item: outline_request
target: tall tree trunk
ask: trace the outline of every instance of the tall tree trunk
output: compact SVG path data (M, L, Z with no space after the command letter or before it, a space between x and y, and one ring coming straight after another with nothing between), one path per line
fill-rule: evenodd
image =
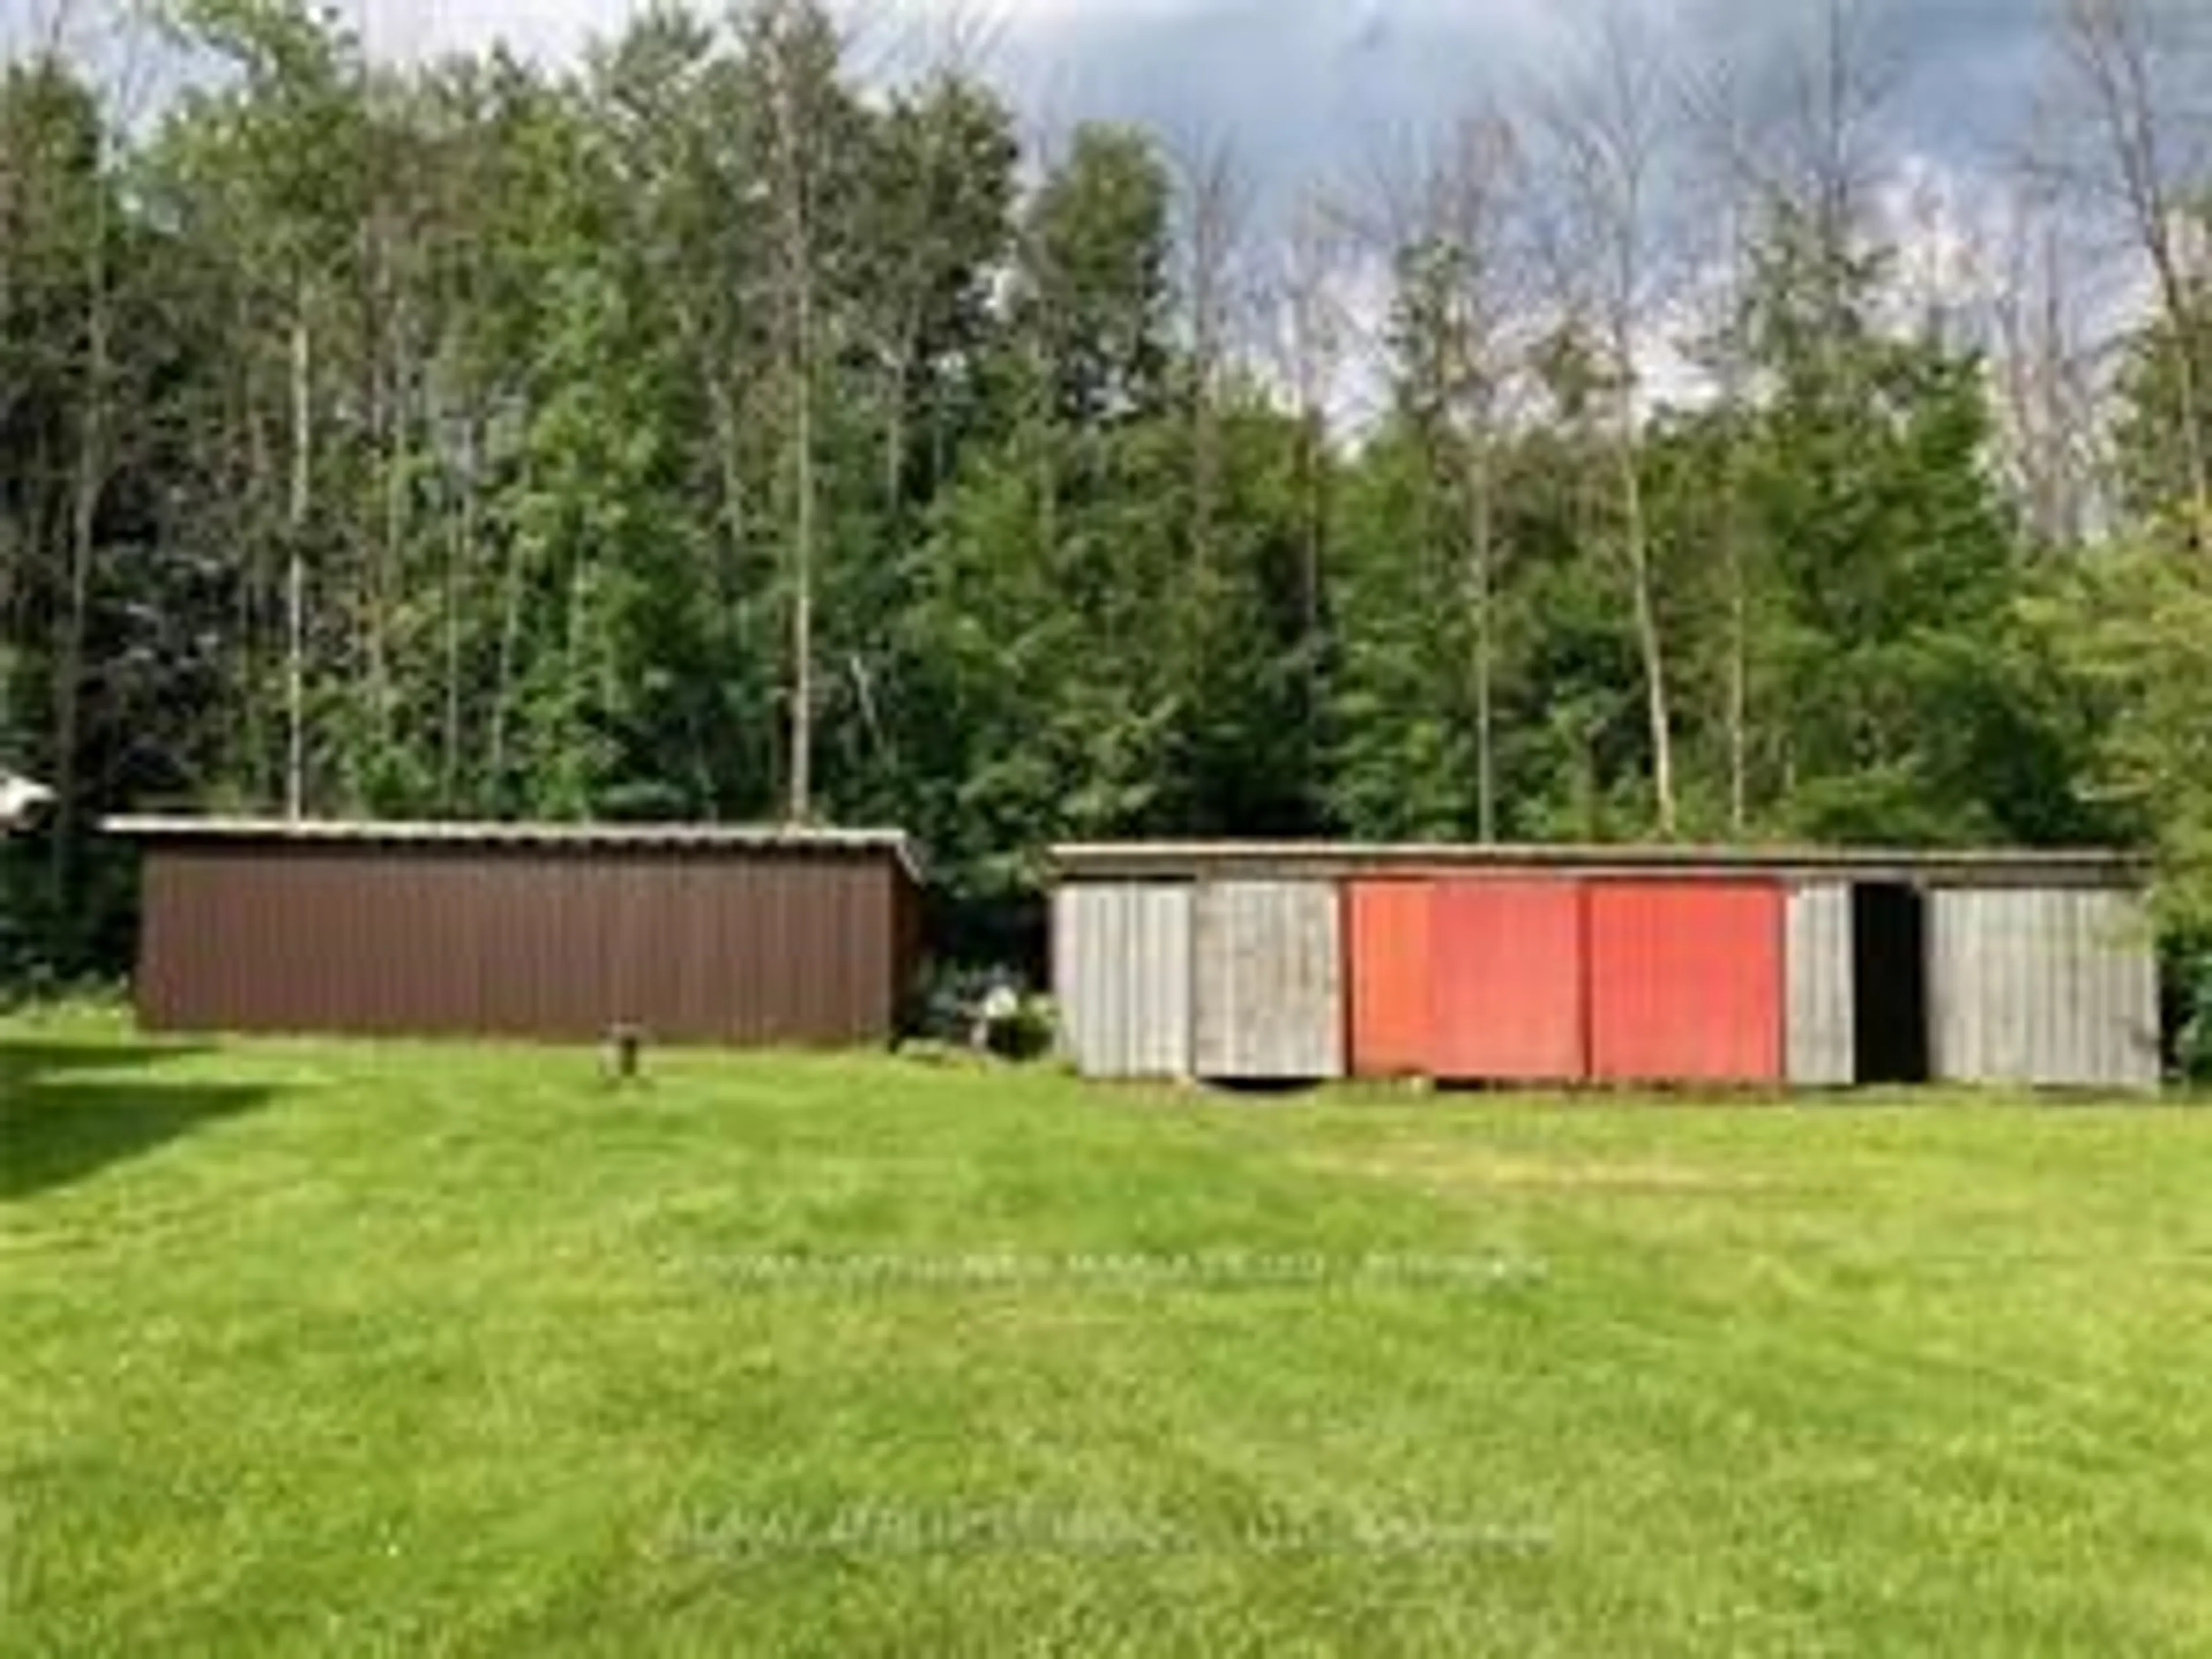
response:
M1298 451L1302 505L1302 650L1304 682L1304 792L1310 802L1319 802L1322 786L1325 684L1323 585L1328 504L1326 494L1327 450L1323 432L1324 416L1316 408L1303 411L1299 424Z
M1730 479L1723 522L1724 556L1729 587L1729 641L1727 732L1729 759L1730 833L1739 842L1747 836L1749 826L1748 658L1749 612L1747 577L1734 481Z
M717 655L726 658L744 636L744 596L745 590L750 524L746 483L740 441L741 424L733 393L721 375L709 376L714 386L712 401L717 423L716 462L720 476L720 514L726 539L721 555L714 562L714 620L718 639ZM725 809L723 775L708 767L705 795L711 817L718 817Z
M1733 364L1723 378L1723 452L1722 460L1720 536L1728 597L1728 647L1726 712L1730 836L1740 842L1748 836L1750 820L1749 700L1750 600L1743 524L1744 491L1741 434L1737 424L1742 405Z
M489 736L490 776L496 802L504 809L517 805L517 796L508 788L509 733L514 717L512 708L521 640L523 610L529 574L524 538L512 534L501 538L505 550L502 580L503 593ZM521 464L520 491L526 497L531 491L533 474L526 447ZM527 429L527 415L521 424Z
M892 363L886 376L889 386L884 437L884 508L895 540L904 530L906 498L905 485L912 444L908 417L908 401L916 369L920 324L910 317L901 324Z
M1662 70L1661 41L1632 21L1641 15L1617 7L1601 18L1581 77L1553 106L1547 118L1562 172L1570 234L1558 249L1554 276L1570 297L1569 322L1597 319L1607 387L1596 400L1609 449L1643 677L1657 833L1672 839L1679 822L1669 686L1648 514L1639 467L1638 346L1647 325L1662 313L1665 301L1650 278L1674 267L1664 222L1652 212L1674 125L1663 112L1677 100ZM1601 453L1591 457L1599 473L1608 470Z
M70 895L81 818L82 704L91 585L99 505L105 489L106 459L108 326L103 273L95 261L94 283L88 315L88 351L85 398L71 491L67 592L55 670L54 783L56 799L51 842L50 894L57 916L71 915Z
M442 738L445 776L441 793L444 808L450 813L460 808L464 714L464 617L467 599L467 583L475 553L475 485L477 434L472 420L466 420L462 432L464 482L449 545L446 586L444 673L445 687Z
M1632 391L1623 392L1617 440L1623 526L1633 591L1634 621L1645 682L1645 702L1652 757L1653 787L1657 831L1662 838L1672 840L1678 830L1678 816L1671 714L1666 658L1657 606L1646 510L1637 450Z
M809 822L813 812L814 673L814 592L817 502L814 437L815 416L812 362L811 276L801 276L796 307L797 404L794 423L796 509L793 556L791 650L794 662L791 711L789 795L787 815L794 825Z
M746 550L747 526L738 423L727 389L718 386L714 402L718 428L716 458L721 484L721 512L728 562L732 568L743 560Z
M2212 440L2203 398L2212 368L2205 363L2197 342L2201 324L2181 240L2182 204L2194 186L2175 151L2174 137L2188 129L2196 112L2170 106L2159 66L2194 43L2174 27L2194 15L2194 7L2165 8L2145 0L2070 0L2058 16L2062 45L2091 100L2090 113L2109 149L2112 177L2152 270L2164 319L2172 332L2179 409L2176 423L2191 509L2184 533L2198 550L2212 550Z
M814 814L815 677L814 643L819 501L816 453L817 344L815 144L823 141L812 130L812 110L800 106L804 62L803 11L780 0L758 0L755 15L763 31L755 50L765 54L772 140L771 177L784 313L781 349L791 399L787 439L794 495L789 555L791 672L787 817L793 824L806 823Z
M1498 787L1495 732L1496 659L1495 638L1495 516L1491 441L1486 421L1478 421L1479 429L1469 436L1468 495L1470 557L1475 632L1474 648L1479 841L1494 846L1498 838Z
M305 546L311 507L312 422L312 343L303 288L292 327L290 373L293 436L292 473L288 518L289 552L286 588L286 665L287 753L285 773L286 817L295 823L304 818L306 805L306 583Z
M92 581L99 509L106 487L110 443L110 308L106 180L95 178L96 208L84 247L86 345L77 447L70 489L67 591L55 667L54 725L55 805L49 866L50 894L57 916L72 915L71 893L82 806L82 708Z
M2173 359L2179 417L2189 499L2185 535L2200 550L2212 550L2212 439L2208 439L2203 398L2205 390L2200 345L2200 334L2208 326L2202 307L2192 303L2190 281L2182 270L2170 236L2152 239L2152 249L2160 289L2174 338Z
M501 610L494 686L489 716L487 782L494 805L505 803L508 754L510 709L520 636L524 580L523 556L519 544L509 541L502 567Z
M380 374L378 378L386 428L382 538L362 606L362 634L369 689L368 713L374 723L374 740L386 755L398 743L398 698L390 662L389 622L395 595L402 590L406 532L409 454L405 385L396 376Z

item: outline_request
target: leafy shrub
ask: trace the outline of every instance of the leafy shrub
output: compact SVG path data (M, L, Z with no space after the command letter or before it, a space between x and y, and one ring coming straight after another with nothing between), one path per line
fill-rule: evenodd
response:
M2188 981L2188 1018L2181 1030L2176 1055L2183 1077L2195 1085L2212 1085L2212 951L2199 956Z
M976 1007L997 980L995 970L958 964L933 963L924 971L908 1023L911 1037L951 1047L968 1047Z
M992 1023L988 1041L993 1051L1007 1059L1027 1063L1048 1057L1055 1047L1058 1030L1057 1008L1049 998L1034 995L1022 995L1011 1013Z
M927 1046L971 1050L979 1045L1000 1058L1021 1061L1036 1060L1051 1053L1056 1036L1056 1013L1051 1000L1027 991L1019 975L1004 968L946 965L933 969L925 978L910 1024L910 1035Z

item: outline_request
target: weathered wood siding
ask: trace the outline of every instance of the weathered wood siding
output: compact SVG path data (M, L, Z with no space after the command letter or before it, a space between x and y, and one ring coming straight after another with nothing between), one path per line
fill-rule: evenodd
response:
M1060 887L1054 896L1052 974L1066 1052L1085 1076L1103 1079L1184 1078L1192 1074L1192 890L1185 884L1085 884Z
M1346 1066L1341 906L1337 886L1328 882L1231 881L1203 884L1198 892L1196 916L1196 1067L1200 1077L1231 1081L1321 1081L1342 1078Z
M1797 888L1790 894L1787 925L1787 1065L1789 1083L1804 1088L1847 1088L1857 1082L1852 890L1843 884L1820 884Z
M2119 891L2085 890L1946 890L1935 895L1931 917L1934 1065L1940 1080L1964 1084L2154 1091L2160 1083L2157 972L2151 931L2138 900Z

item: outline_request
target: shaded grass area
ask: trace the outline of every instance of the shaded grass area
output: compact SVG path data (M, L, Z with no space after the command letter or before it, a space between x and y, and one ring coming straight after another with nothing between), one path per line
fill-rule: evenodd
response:
M0 1487L7 1504L0 1648L10 1651L1062 1653L2191 1652L2212 1641L2212 1115L1926 1102L1792 1109L1343 1096L1252 1103L859 1059L655 1057L647 1087L608 1091L590 1054L307 1045L151 1051L104 1029L0 1031L6 1199L0 1213Z
M191 1055L183 1048L115 1043L100 1044L0 1040L0 1200L17 1199L81 1179L264 1103L269 1090L231 1083L189 1083L172 1087L148 1086L137 1077L144 1069Z

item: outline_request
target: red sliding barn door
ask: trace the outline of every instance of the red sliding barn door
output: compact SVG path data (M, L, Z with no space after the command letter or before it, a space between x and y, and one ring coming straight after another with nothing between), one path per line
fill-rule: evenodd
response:
M1530 877L1460 878L1438 882L1433 897L1432 1070L1441 1080L1574 1084L1588 1078L1583 891L1573 881Z
M1592 1075L1604 1082L1779 1084L1784 1077L1785 898L1778 884L1679 880L1595 882L1588 892Z

